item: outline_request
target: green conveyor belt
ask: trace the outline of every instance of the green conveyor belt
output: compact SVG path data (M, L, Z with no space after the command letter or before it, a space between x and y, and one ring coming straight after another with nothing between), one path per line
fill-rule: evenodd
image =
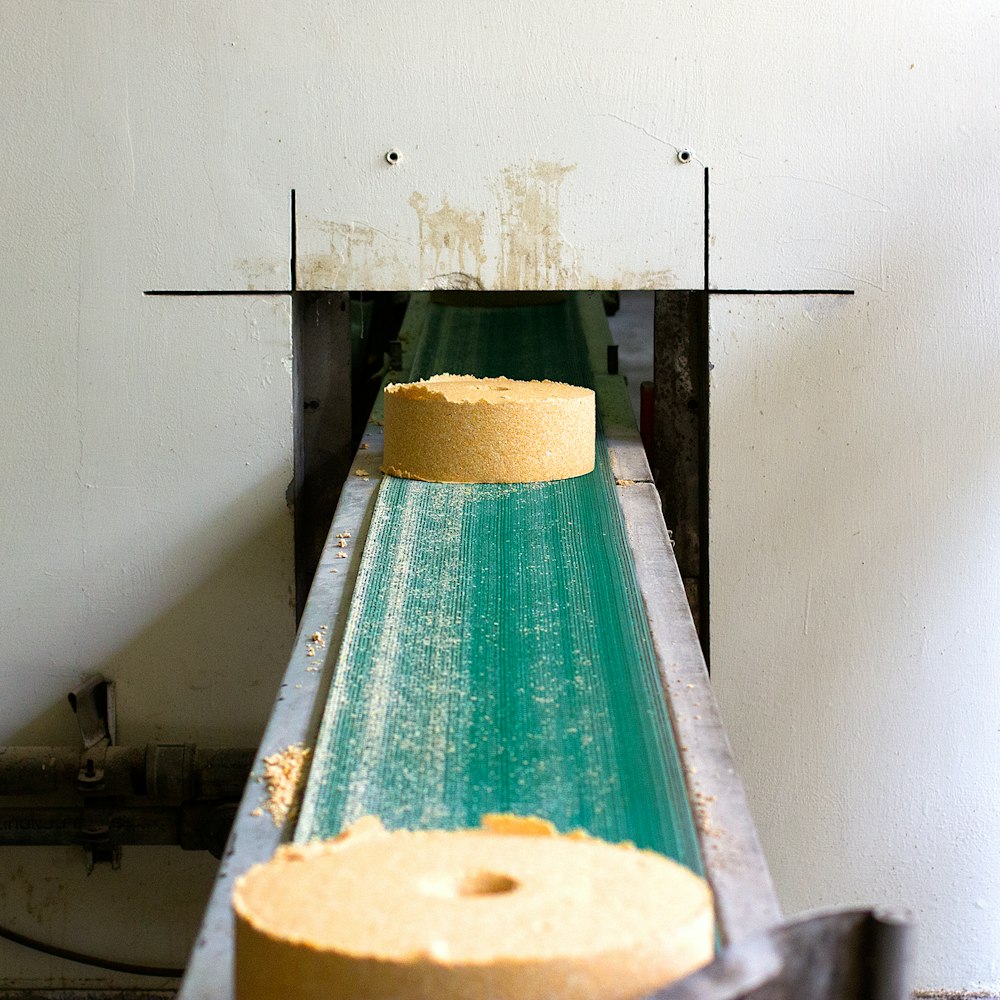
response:
M659 850L701 871L696 838L603 436L598 433L596 470L592 475L555 483L506 485L432 484L387 477L380 487L295 837L300 841L330 836L363 814L376 814L391 828L476 826L485 811L541 815L563 830L581 827L595 835ZM593 385L587 339L573 298L564 302L533 307L474 308L432 304L420 311L422 329L410 330L413 379L441 372L551 379Z

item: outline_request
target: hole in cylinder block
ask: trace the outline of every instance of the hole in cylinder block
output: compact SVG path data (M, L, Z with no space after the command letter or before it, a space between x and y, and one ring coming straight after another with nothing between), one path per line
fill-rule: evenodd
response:
M503 874L487 871L474 871L466 874L458 886L458 896L491 896L509 893L519 888L520 884L516 879Z

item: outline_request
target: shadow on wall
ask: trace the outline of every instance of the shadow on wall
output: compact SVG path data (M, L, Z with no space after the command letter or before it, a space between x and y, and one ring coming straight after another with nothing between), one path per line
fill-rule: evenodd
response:
M206 852L187 852L175 847L124 847L121 870L100 864L88 876L82 849L67 847L0 847L0 924L32 938L102 958L166 968L184 967L218 868L218 861ZM0 939L0 994L6 988L156 989L170 985L174 981L116 973L53 957Z
M898 902L914 907L928 928L921 943L923 969L947 968L948 940L975 937L984 959L991 951L990 917L975 918L974 898L996 899L998 868L976 857L1000 814L1000 799L995 790L997 701L990 666L1000 652L994 618L1000 533L992 514L1000 499L1000 458L995 392L1000 366L996 357L965 363L977 342L943 353L914 326L885 331L885 300L864 294L847 299L713 301L713 601L715 682L783 902L790 909L851 902Z
M66 692L88 674L100 672L117 683L118 733L120 743L199 742L205 745L256 745L262 732L294 639L292 516L284 512L261 519L263 497L281 496L275 483L266 482L227 507L158 564L145 569L127 568L140 576L132 603L127 589L119 588L116 607L102 606L82 627L132 636L111 653L77 670L72 667L26 682L34 668L27 656L7 684L45 691L45 708L28 722L6 717L0 742L20 745L75 744L80 736L66 699ZM140 620L157 595L188 586L174 603L140 628ZM120 579L125 570L107 559L107 573Z
M22 745L79 744L79 731L64 694L82 677L98 670L117 682L120 743L136 745L154 741L256 746L286 665L294 634L291 517L273 503L284 492L277 473L232 503L144 575L140 594L130 607L128 591L118 594L119 607L93 614L92 629L132 633L131 637L108 655L78 671L71 668L43 679L47 705L39 715L3 734L2 742ZM88 878L80 848L18 848L0 849L0 923L40 940L120 961L176 967L184 965L219 863L206 852L187 852L171 847L125 847L120 872L100 864ZM112 973L45 956L0 940L0 984L100 988L159 985L158 981ZM183 593L144 626L139 622L158 577ZM32 667L27 658L7 684L16 688ZM131 526L129 530L156 531L156 525ZM119 568L107 557L108 575Z

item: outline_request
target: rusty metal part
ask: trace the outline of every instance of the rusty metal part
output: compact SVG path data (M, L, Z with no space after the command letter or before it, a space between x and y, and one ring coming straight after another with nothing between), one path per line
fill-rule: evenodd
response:
M0 797L54 795L75 796L82 792L107 796L142 797L164 804L193 800L239 799L249 774L255 751L249 748L202 748L192 744L151 744L144 747L108 746L103 762L103 779L99 787L79 788L80 750L70 747L0 747Z

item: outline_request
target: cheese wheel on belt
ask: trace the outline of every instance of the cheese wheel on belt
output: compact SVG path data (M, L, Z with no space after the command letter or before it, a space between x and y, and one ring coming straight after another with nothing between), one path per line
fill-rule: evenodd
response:
M442 374L423 381L388 385L384 392L384 471L394 476L435 482L502 483L555 480L585 475L593 470L595 461L595 398L593 390L551 381L523 381Z
M236 883L233 899L236 921L236 1000L634 1000L710 962L714 944L711 894L704 880L659 854L576 835L560 836L543 821L497 817L481 830L388 832L368 817L335 841L281 847L269 863L254 867Z

